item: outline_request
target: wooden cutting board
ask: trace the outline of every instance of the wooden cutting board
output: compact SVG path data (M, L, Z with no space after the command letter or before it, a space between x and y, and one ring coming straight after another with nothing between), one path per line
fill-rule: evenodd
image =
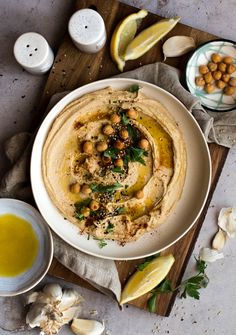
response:
M112 33L115 27L119 21L129 14L139 10L130 6L111 0L107 1L101 0L78 0L76 3L76 10L89 7L98 11L102 16L105 22L108 36L106 46L98 54L84 54L78 51L73 44L68 35L65 36L57 53L53 67L49 75L40 105L40 114L42 114L52 95L62 91L71 90L93 81L109 77L118 73L118 70L111 60L109 53L109 46ZM181 280L201 227L211 198L229 150L214 144L209 145L212 161L212 166L213 170L211 188L207 203L198 221L190 231L178 242L167 250L166 253L173 252L175 259L175 263L168 276L172 281L178 285ZM182 24L178 24L167 36L165 39L173 35L185 35L192 36L198 45L216 38L215 36L198 30ZM161 41L147 53L137 60L129 61L125 67L125 71L133 69L142 65L163 60L161 49L163 41ZM64 267L54 259L49 274L59 277L71 282L93 289L90 285ZM173 305L176 295L174 294L164 294L159 296L157 304L157 314L168 316ZM116 262L117 267L122 285L125 283L130 274L135 271L136 267L142 260L137 261L128 261ZM183 70L186 57L183 56L178 58L169 58L166 63ZM143 21L140 30L156 22L160 17L150 13ZM132 302L132 304L140 308L145 309L148 295L146 295Z

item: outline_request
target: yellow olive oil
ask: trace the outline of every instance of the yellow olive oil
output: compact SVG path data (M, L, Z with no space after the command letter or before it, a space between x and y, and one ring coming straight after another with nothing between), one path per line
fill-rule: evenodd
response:
M27 221L19 217L12 214L5 214L0 216L0 276L5 277L13 277L18 275L24 272L30 268L33 264L37 256L39 247L39 243L36 235L30 223Z

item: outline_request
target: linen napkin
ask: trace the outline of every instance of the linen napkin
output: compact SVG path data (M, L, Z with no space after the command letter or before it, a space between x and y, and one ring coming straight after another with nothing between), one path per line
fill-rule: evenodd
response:
M168 91L178 98L194 116L201 128L208 142L214 142L227 147L236 147L236 111L226 112L220 113L207 111L202 107L199 99L191 95L182 85L180 81L180 73L177 69L162 63L155 63L115 76L116 77L133 78L138 79L152 83ZM53 233L55 250L54 255L61 263L98 289L102 292L118 299L121 291L121 287L116 267L114 261L104 260L91 256L85 254L70 246ZM33 138L29 133L24 132L15 135L8 140L4 146L5 152L10 161L12 166L3 178L0 185L0 197L11 197L28 201L32 200L32 195L29 177L29 163ZM16 302L15 298L7 299L7 304L4 303L4 299L0 300L1 305L1 309L8 308L8 310L13 309ZM47 111L68 92L53 95ZM12 329L14 329L14 320L9 320Z

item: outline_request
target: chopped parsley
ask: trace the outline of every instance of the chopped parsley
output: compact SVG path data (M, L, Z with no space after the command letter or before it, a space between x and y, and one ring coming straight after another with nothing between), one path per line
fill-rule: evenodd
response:
M109 222L107 228L106 227L106 232L109 233L113 232L114 228L114 224L113 224Z
M130 93L131 92L138 92L140 88L139 85L135 84L133 85L129 88Z
M121 119L123 124L126 125L128 125L130 121L128 117L126 116L125 112L120 112Z
M74 205L75 209L75 216L78 220L82 220L84 219L84 215L81 212L84 208L88 206L91 201L91 198L88 198L82 201L78 202L77 201Z
M110 193L122 187L122 185L118 182L116 182L116 183L108 185L96 184L91 184L90 187L91 188L93 192L104 193Z
M124 164L127 166L129 162L129 161L134 162L138 162L142 164L143 165L147 165L142 157L143 156L148 156L148 152L145 150L140 148L134 147L130 147L126 149L126 154L124 160Z
M119 166L116 167L112 169L113 172L123 174L124 172L124 170Z
M107 242L106 241L102 239L101 241L100 239L98 245L100 249L104 248L107 244Z
M111 157L113 159L117 158L118 153L119 155L120 150L116 148L109 148L105 150L104 153L104 157Z

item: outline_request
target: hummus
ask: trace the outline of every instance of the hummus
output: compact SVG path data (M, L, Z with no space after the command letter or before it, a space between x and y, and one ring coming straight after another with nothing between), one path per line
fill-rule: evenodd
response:
M114 90L110 87L102 90L87 94L67 105L55 120L49 132L43 148L42 163L42 169L45 186L52 201L66 219L79 226L81 233L86 233L97 239L111 239L123 244L127 242L136 240L147 232L152 230L164 222L181 195L185 179L186 165L186 154L184 141L178 125L163 105L159 102L146 97L140 90L136 92Z

